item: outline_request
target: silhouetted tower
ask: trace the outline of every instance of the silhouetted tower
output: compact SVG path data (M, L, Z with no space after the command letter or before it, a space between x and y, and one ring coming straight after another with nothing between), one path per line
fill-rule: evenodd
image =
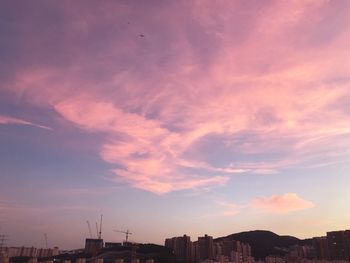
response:
M214 259L213 252L213 237L211 236L206 235L203 237L198 237L198 246L199 260L201 260Z
M190 239L190 236L184 235L183 236L177 237L169 238L165 240L165 246L171 249L175 255L178 262L186 263L190 263L193 261L192 258L192 243Z
M330 257L331 260L349 260L350 258L350 230L345 230L347 231L335 231L327 232L327 238Z

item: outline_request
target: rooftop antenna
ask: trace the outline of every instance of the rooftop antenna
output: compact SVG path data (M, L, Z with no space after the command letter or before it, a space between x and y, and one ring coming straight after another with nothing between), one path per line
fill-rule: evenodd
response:
M128 243L128 239L129 235L133 234L128 230L124 231L116 230L112 230L115 232L124 233L126 236L126 243Z
M89 233L90 238L92 239L93 238L91 228L90 222L88 220L85 222L87 222Z

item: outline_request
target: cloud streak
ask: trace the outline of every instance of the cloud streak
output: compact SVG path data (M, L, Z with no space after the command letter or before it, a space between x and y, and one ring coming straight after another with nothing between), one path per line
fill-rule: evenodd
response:
M54 108L66 119L76 124L80 127L94 132L105 132L110 139L110 143L104 144L100 153L102 158L107 162L119 164L121 167L112 171L118 176L118 180L127 182L138 188L148 190L158 194L161 194L176 190L190 189L212 185L222 185L229 179L224 176L207 177L190 174L183 174L176 171L180 167L186 167L186 164L182 163L179 154L184 146L181 145L181 137L176 134L162 127L158 121L147 119L137 114L133 114L125 112L115 107L112 103L100 102L84 98L79 98L57 104ZM89 105L89 109L85 109L85 105Z
M48 130L52 130L51 128L47 126L41 125L35 123L20 119L8 116L0 115L0 124L9 125L26 125L33 126L39 128Z
M311 208L315 206L311 201L305 200L300 197L295 193L287 193L282 195L273 195L269 197L262 197L253 199L250 203L250 205L252 208L261 210L266 212L279 213L284 214L303 210Z

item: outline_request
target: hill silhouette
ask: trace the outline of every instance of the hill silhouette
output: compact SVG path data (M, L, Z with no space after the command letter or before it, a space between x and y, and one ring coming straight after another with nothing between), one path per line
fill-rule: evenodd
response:
M249 243L251 247L252 256L258 259L263 259L269 255L285 255L288 247L295 245L300 245L307 244L311 241L307 240L302 240L292 236L281 236L274 233L270 231L262 230L256 230L252 231L249 231L232 234L224 237L220 237L215 239L217 241L225 239L234 240L240 241L245 243Z

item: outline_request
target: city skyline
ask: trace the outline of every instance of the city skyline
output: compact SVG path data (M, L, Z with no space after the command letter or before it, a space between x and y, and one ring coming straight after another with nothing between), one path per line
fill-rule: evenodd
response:
M133 241L162 244L166 236L193 236L219 236L256 229L264 229L301 238L320 236L329 230L349 229L350 215L349 201L350 91L349 86L350 58L350 2L345 0L265 1L51 1L2 0L0 7L0 233L9 235L8 245L44 246L44 233L48 236L49 244L63 249L77 248L89 234L86 220L90 221L93 229L103 213L103 237L107 240L122 241L123 235L112 230L131 230Z
M210 262L230 263L231 262L240 263L244 262L248 263L261 262L271 263L286 262L325 262L344 263L349 262L350 256L350 249L348 245L350 240L350 230L330 231L321 237L315 237L301 240L291 236L281 236L269 231L252 231L237 233L223 237L213 237L206 234L199 237L197 241L185 234L181 236L166 238L163 246L152 244L147 244L128 242L109 242L102 240L99 231L102 229L97 229L99 238L94 238L90 237L85 240L85 247L72 250L61 250L57 247L51 248L46 244L46 248L26 247L4 247L2 243L0 245L0 253L3 259L25 257L24 262L31 258L49 258L54 261L65 259L70 260L85 259L90 258L94 259L97 254L99 259L104 259L109 255L114 254L113 258L126 259L130 256L135 259L146 258L150 259L149 254L156 258L156 262L177 262L181 263ZM131 234L128 230L125 234ZM110 256L108 261L111 262Z

